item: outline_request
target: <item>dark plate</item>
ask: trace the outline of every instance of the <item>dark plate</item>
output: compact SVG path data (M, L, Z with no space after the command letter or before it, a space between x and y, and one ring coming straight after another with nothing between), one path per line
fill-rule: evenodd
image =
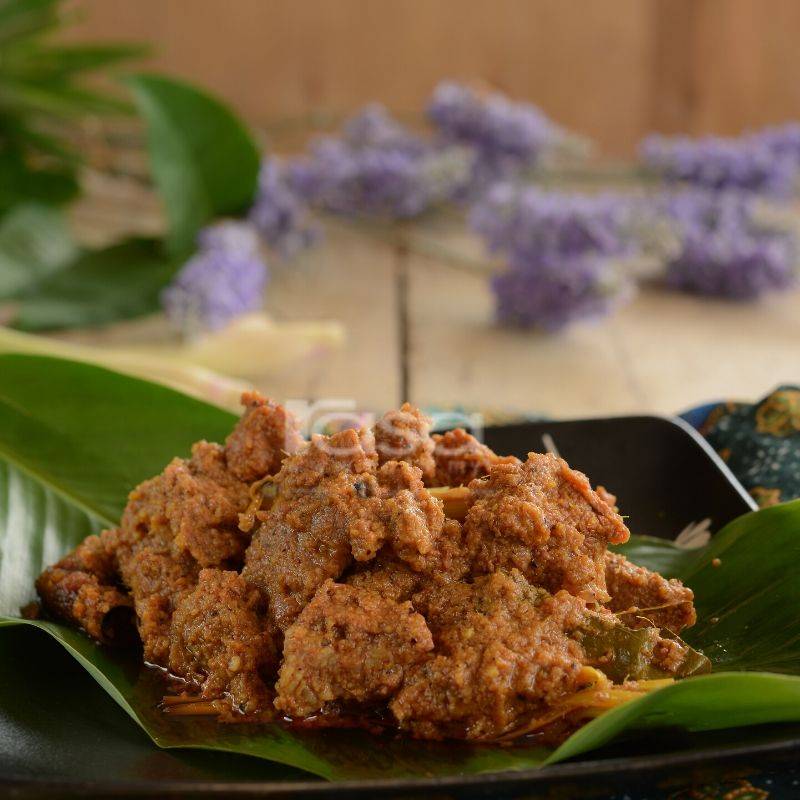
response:
M792 761L800 750L800 726L769 726L696 735L671 730L621 743L590 755L590 759L531 771L432 780L343 783L325 783L291 768L241 756L186 750L160 751L76 663L52 640L33 629L9 628L0 635L0 793L23 797L91 796L106 797L228 796L245 797L496 797L605 797L612 793L669 784L676 777L712 780L733 763L738 770L749 764L755 770L764 759ZM488 428L485 441L499 452L523 456L530 450L543 451L542 435L549 434L563 458L617 494L633 531L671 538L687 524L710 516L714 530L753 507L752 501L705 442L684 422L654 417L625 418L518 424Z

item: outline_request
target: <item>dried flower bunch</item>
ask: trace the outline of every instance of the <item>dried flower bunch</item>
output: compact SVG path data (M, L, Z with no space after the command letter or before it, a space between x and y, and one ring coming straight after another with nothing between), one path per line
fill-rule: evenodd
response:
M800 126L792 123L783 126L773 127L739 137L725 137L711 136L696 138L681 136L670 137L655 135L646 137L639 148L643 163L669 182L679 182L714 190L741 190L783 198L791 195L796 186L800 164Z
M495 185L473 208L470 219L473 229L482 235L491 249L506 256L507 268L492 280L498 320L507 324L556 331L578 319L602 316L632 295L632 283L617 266L619 258L633 252L635 243L629 231L632 209L628 198L612 194L582 195L547 192L531 187L519 189L507 183Z
M442 203L453 199L470 179L471 155L462 148L443 145L412 132L395 121L382 106L372 105L348 121L340 137L328 136L314 143L309 154L293 161L288 168L293 188L310 206L341 215L399 219L413 218Z
M190 334L204 330L216 330L222 328L232 319L260 307L268 279L268 268L260 252L258 239L249 226L230 220L206 228L200 234L198 251L183 267L173 282L162 294L162 302L167 315L177 327Z
M288 159L267 158L263 161L256 195L245 222L252 234L200 236L200 249L162 296L167 313L183 331L195 332L219 327L239 314L251 310L266 282L267 269L258 242L278 260L289 260L320 239L320 229L313 217L322 212L359 220L399 221L416 219L448 204L466 212L470 226L503 261L502 269L491 277L497 320L503 324L554 332L582 319L602 317L633 296L636 282L627 264L646 253L653 255L650 238L663 227L669 231L670 246L656 251L663 284L676 290L748 301L795 285L798 251L795 233L785 224L766 223L759 211L762 197L775 204L793 195L800 167L800 124L787 124L733 138L646 137L640 148L642 165L662 181L658 190L645 193L568 193L535 187L536 170L555 162L567 143L576 138L533 105L449 81L436 87L427 106L428 134L419 133L398 122L381 105L370 105L346 122L339 134L316 139L306 153Z
M770 291L784 290L792 286L796 277L798 253L796 237L786 230L778 229L759 213L759 200L751 194L731 191L717 193L698 190L683 190L660 198L660 207L673 223L678 239L677 252L667 259L665 279L669 286L699 294L742 300L755 299Z

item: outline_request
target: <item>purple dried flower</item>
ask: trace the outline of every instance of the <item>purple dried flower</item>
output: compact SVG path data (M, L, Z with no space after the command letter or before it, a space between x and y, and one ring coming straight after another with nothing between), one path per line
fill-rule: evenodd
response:
M370 104L344 123L342 140L354 148L359 149L374 148L407 152L412 154L423 155L428 149L428 143L420 136L412 132L392 117L384 106L377 104Z
M790 196L794 188L798 171L798 153L787 151L787 137L781 138L765 132L737 138L728 138L711 136L698 138L653 135L646 138L640 146L640 154L645 165L658 173L668 182L683 182L707 189L716 190L736 189L778 197Z
M794 258L786 242L773 237L756 237L744 234L725 237L717 235L701 239L688 237L684 243L681 253L667 265L667 284L675 288L699 294L741 300L755 300L767 292L789 288L795 280Z
M562 144L566 138L565 132L534 105L512 101L500 93L481 93L467 86L452 82L444 82L435 88L427 109L427 116L443 141L469 146L476 153L467 196L475 196L496 181L511 179L523 169L535 166L543 156Z
M371 149L357 150L342 142L332 140L319 144L313 151L313 167L316 173L316 190L312 201L331 212L346 215L364 215L405 218L416 216L427 208L427 190L418 178L418 159L401 150L385 149Z
M343 138L327 137L314 144L309 157L294 161L290 169L290 181L294 190L312 205L338 214L402 219L414 217L455 194L468 179L470 164L453 149L442 149L405 129L379 107L371 106L346 124Z
M547 332L556 332L579 320L597 319L608 314L615 307L632 295L633 285L624 279L607 258L588 254L546 259L531 263L512 265L510 269L495 275L491 284L495 297L497 319L502 324L516 327L537 328Z
M161 301L167 315L173 325L185 334L195 334L205 330L216 330L223 327L237 316L259 309L263 302L263 295L268 279L267 265L260 256L258 236L249 225L230 221L218 223L203 230L198 237L199 251L186 262L170 285L162 292Z
M782 125L767 127L753 134L752 138L759 141L765 145L776 155L789 157L800 163L800 123L791 122Z
M546 256L568 256L594 253L607 256L617 256L631 252L635 243L627 232L631 216L631 200L623 196L606 193L593 195L569 194L544 191L534 187L518 188L508 183L495 184L473 207L469 218L472 228L484 238L491 250L508 254L515 261L533 260Z
M678 241L677 252L668 259L666 266L666 283L672 287L699 294L741 300L753 300L770 291L784 290L792 286L796 281L798 248L796 238L788 231L768 227L759 220L757 205L752 196L731 192L718 193L697 190L682 192L660 198L657 205L674 223Z
M437 86L428 105L427 114L432 123L443 137L448 140L468 144L478 149L486 157L506 157L528 164L534 163L546 148L563 135L563 131L535 106L525 103L516 103L500 93L481 94L466 86L451 82L445 82Z
M627 234L631 202L625 197L609 194L585 195L550 193L531 187L521 189L505 183L495 185L473 208L470 219L473 229L483 236L490 249L506 255L508 268L493 279L497 318L504 324L556 331L577 320L603 316L632 294L632 285L614 262L634 252L635 240Z
M320 230L309 222L309 210L290 184L290 179L284 166L274 159L268 158L263 163L260 171L257 195L249 214L249 219L267 245L283 258L290 259L306 248L312 245L320 236Z

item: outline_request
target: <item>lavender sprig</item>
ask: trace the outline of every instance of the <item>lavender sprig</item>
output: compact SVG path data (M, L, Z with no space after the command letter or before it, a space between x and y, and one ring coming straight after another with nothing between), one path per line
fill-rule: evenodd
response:
M384 106L374 103L368 105L355 115L346 121L343 127L341 140L353 148L358 150L375 149L400 151L413 155L424 155L430 146L423 137L412 132L393 117Z
M175 327L185 335L193 335L222 328L237 316L259 309L263 302L263 294L268 281L268 267L260 255L258 236L249 225L231 221L225 221L206 228L199 235L197 253L185 263L171 284L162 292L161 301L168 318Z
M282 258L290 259L313 244L320 238L321 230L310 221L310 211L297 192L293 190L285 166L273 158L266 158L261 167L256 197L249 214L249 219L266 244Z
M795 281L794 255L787 241L778 238L740 234L731 236L716 235L704 238L687 237L679 255L668 264L666 281L672 287L698 294L740 300L754 300L769 292L788 289Z
M497 93L481 94L467 86L451 82L443 82L435 89L428 106L427 113L430 120L441 136L448 140L467 144L478 149L484 157L491 159L509 158L525 164L533 164L553 142L563 136L563 131L540 110L531 104L514 102L504 95Z
M696 294L740 300L755 300L769 292L788 289L796 284L798 261L798 241L791 231L767 225L760 217L758 201L750 195L739 192L720 193L695 190L661 196L656 205L673 223L678 242L677 250L667 259L665 280L669 286Z
M471 163L468 155L459 149L440 147L406 129L388 115L382 107L372 106L345 124L342 137L327 137L314 144L308 157L295 160L289 169L292 188L311 205L340 215L401 219L413 218L455 195L468 180Z
M796 163L800 162L800 123L790 122L780 125L767 127L753 134L752 138L759 141L768 147L776 156L787 156L793 159Z
M498 184L474 205L470 217L471 225L485 240L489 249L506 256L506 268L492 280L497 319L504 324L522 327L536 327L550 332L559 330L578 320L603 316L632 295L633 284L619 267L620 260L636 251L636 242L627 233L631 205L626 198L613 194L589 195L550 193L531 187L520 189L508 184Z
M631 200L621 195L606 193L592 195L549 192L534 187L518 188L509 183L501 183L494 186L474 205L470 214L470 226L485 239L491 251L505 253L517 261L537 258L544 254L566 256L594 253L609 256L619 256L631 251L635 244L627 232L631 217Z
M800 158L800 148L796 149L796 130L785 128L734 138L712 136L696 138L682 136L670 137L655 135L647 137L640 146L640 155L645 165L659 174L668 182L693 184L698 187L717 191L731 189L746 191L782 198L791 195L796 183Z
M590 254L581 254L555 259L551 257L523 264L513 264L506 270L493 277L491 287L495 296L496 317L501 324L517 327L536 328L552 334L578 321L597 319L607 315L616 307L632 296L634 287L608 258Z
M443 82L436 87L428 104L427 117L443 141L471 147L475 154L470 182L465 193L467 197L475 197L496 181L513 179L522 171L540 164L545 157L562 147L569 138L564 130L532 104L513 101L500 93L481 93L467 86L452 82Z

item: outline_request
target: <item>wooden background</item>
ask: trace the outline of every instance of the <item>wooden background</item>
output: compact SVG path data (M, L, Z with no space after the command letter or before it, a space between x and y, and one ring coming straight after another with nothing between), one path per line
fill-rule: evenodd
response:
M156 53L151 65L196 80L223 95L256 125L267 125L312 114L341 114L378 98L400 114L419 111L435 82L446 77L484 81L516 96L539 103L553 118L596 139L605 153L621 156L633 154L637 141L648 131L737 133L740 129L800 117L800 2L796 0L134 0L80 0L85 17L72 34L77 37L134 39L152 42Z
M255 126L273 129L282 120L348 112L378 97L399 113L417 111L440 78L480 79L540 104L556 119L597 139L606 154L630 156L639 138L651 130L734 133L743 128L800 116L800 0L153 0L84 0L85 19L72 34L77 37L146 40L158 49L151 65L196 80L228 98ZM800 382L800 292L771 297L758 304L732 304L645 288L633 303L595 327L578 326L555 338L498 328L492 324L492 300L485 275L456 268L440 254L444 236L430 232L428 244L402 256L386 244L339 228L299 263L274 270L266 307L275 320L340 320L348 336L342 350L303 361L282 372L253 376L260 389L277 398L347 397L379 411L403 401L572 417L649 411L667 414L713 398L756 398L780 383ZM84 237L98 243L129 230L157 232L162 222L156 198L134 183L142 203L132 203L131 188L97 177L71 212ZM162 318L100 331L70 332L65 338L101 346L160 335L167 329ZM408 291L399 291L401 273Z

